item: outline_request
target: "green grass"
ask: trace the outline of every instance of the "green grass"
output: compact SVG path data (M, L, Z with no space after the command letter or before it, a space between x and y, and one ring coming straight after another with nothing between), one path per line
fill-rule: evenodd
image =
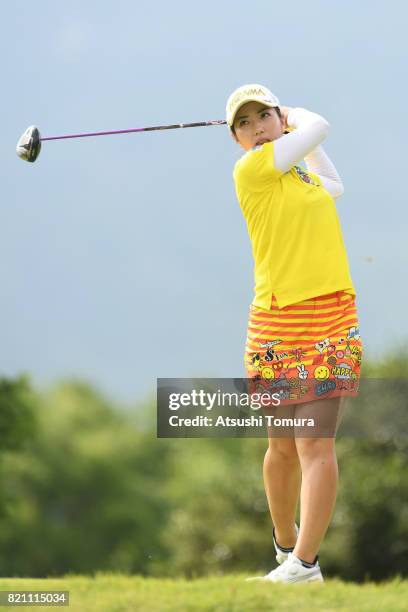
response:
M225 612L299 611L306 612L320 610L326 612L336 611L369 612L380 610L384 612L406 611L408 599L408 581L397 578L385 583L366 583L361 585L343 582L337 579L329 579L323 584L285 585L265 583L245 583L245 575L233 575L225 577L212 577L193 580L157 579L117 574L99 573L95 577L67 576L63 578L35 579L0 579L0 590L70 590L70 606L59 608L77 612L132 612L137 611L156 612L188 612L192 611ZM23 606L18 609L31 610L48 610L56 608L41 606Z

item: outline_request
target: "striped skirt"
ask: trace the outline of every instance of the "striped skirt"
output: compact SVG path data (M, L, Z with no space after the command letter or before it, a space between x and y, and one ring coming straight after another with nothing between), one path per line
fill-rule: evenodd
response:
M248 377L251 381L251 389L260 392L266 389L280 394L282 404L288 404L313 401L317 399L344 396L355 396L358 392L362 354L362 344L359 332L359 324L354 295L342 291L313 298L279 309L273 295L270 311L251 305L250 309L245 354L245 365Z

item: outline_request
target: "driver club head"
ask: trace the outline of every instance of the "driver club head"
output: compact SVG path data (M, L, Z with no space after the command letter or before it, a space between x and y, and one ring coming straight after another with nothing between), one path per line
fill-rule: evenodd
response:
M18 141L17 145L16 150L17 155L22 159L29 162L35 162L41 150L41 140L40 133L37 127L33 125L27 128Z

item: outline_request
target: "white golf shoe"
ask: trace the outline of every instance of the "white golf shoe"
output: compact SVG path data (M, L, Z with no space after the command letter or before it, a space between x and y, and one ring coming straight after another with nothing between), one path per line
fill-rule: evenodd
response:
M287 560L269 573L262 577L249 578L248 581L262 581L277 582L291 584L314 582L324 582L318 560L312 568L304 567L300 559L291 553L289 553Z
M289 553L292 552L294 547L292 548L283 548L278 545L275 538L275 530L273 527L273 541L276 552L277 553L276 558L277 562L280 564L287 560L288 556ZM298 535L299 531L299 529L296 523L295 524L296 535Z

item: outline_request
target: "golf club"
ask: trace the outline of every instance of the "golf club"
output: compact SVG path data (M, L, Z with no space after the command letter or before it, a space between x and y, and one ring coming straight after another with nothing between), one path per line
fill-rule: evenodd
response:
M206 122L184 123L161 126L157 126L119 130L97 132L83 133L53 136L42 137L37 127L33 125L27 128L18 141L16 149L17 155L22 159L29 162L35 162L38 157L41 150L41 143L45 141L52 140L79 138L141 132L182 128L202 127L216 125L222 125L226 124L226 120L212 120Z

